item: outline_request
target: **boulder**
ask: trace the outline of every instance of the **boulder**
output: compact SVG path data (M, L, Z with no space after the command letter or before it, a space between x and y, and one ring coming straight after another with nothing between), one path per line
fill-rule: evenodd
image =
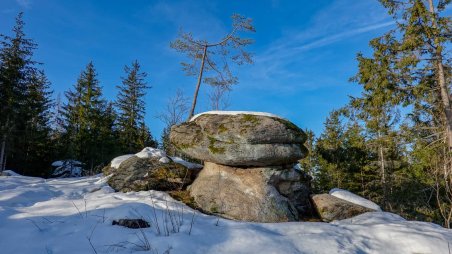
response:
M171 127L170 140L173 145L188 156L204 161L213 162L219 164L233 166L248 166L255 167L275 165L287 165L295 163L306 155L307 151L303 144L306 140L306 136L304 132L292 123L282 118L244 113L245 114L204 114L197 117L191 121Z
M117 167L119 168L109 167L109 173L113 175L109 178L108 183L114 190L123 192L132 191L160 190L162 191L177 190L191 183L199 170L190 169L180 164L170 161L166 163L160 161L160 158L156 157L150 157L140 158L137 156L132 156L124 161Z
M375 203L369 200L351 192L343 189L338 188L334 188L329 191L329 194L341 199L348 201L352 203L356 204L372 209L376 211L382 211L381 207Z
M189 188L190 195L193 197L197 205L203 210L227 218L246 221L263 222L277 222L294 221L298 220L301 215L308 212L310 207L309 196L309 184L310 178L302 173L291 168L277 167L265 167L239 168L227 166L209 162L205 162L204 168L193 183Z
M368 212L375 212L376 210L372 209L341 199L329 194L320 194L316 195L312 195L312 199L314 206L320 217L323 221L328 222L335 220L340 220L349 218Z

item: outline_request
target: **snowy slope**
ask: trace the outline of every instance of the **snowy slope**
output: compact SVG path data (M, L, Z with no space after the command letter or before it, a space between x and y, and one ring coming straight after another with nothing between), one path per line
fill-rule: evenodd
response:
M448 243L452 243L452 231L430 223L407 221L396 215L382 212L369 213L349 219L332 223L308 222L297 222L273 224L247 223L226 220L202 214L174 200L164 193L155 191L128 193L115 193L105 183L107 179L100 176L79 178L53 179L48 180L21 176L0 176L0 254L67 253L146 253L141 251L146 248L145 234L154 253L228 253L407 253L429 253L436 254L449 253ZM140 230L111 225L112 219L131 218L145 218L153 224L151 228ZM191 233L189 233L193 213L195 215ZM161 233L157 233L157 223ZM169 233L167 237L165 227Z

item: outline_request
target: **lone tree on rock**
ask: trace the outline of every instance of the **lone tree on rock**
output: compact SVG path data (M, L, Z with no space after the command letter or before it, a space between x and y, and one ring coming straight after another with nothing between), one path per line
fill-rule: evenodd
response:
M216 42L209 42L205 40L194 39L191 33L180 32L180 37L171 43L170 46L179 52L186 54L190 60L189 62L182 62L181 64L187 75L194 75L198 74L198 79L188 120L194 115L199 89L205 72L208 72L204 78L204 82L212 86L219 86L230 91L230 86L238 83L237 77L233 75L229 67L230 63L241 65L245 63L253 63L251 54L243 49L246 46L253 43L252 39L239 37L238 32L255 32L251 19L238 14L232 14L232 31L220 40ZM206 76L210 73L212 75Z

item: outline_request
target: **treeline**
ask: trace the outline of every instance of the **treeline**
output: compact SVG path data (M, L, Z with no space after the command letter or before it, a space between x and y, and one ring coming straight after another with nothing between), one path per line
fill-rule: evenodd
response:
M311 152L309 156L302 161L303 166L314 178L315 191L323 192L335 187L351 190L380 204L385 210L398 213L412 219L435 221L447 227L451 227L452 219L452 110L450 91L452 80L450 49L452 38L452 24L450 16L443 14L450 1L437 1L436 6L433 1L411 0L403 1L379 0L394 18L397 27L369 43L374 53L370 56L357 55L359 71L351 80L363 88L360 97L350 98L349 104L338 110L332 112L325 122L325 129L317 138L309 131L307 144Z
M39 63L33 59L33 53L38 45L24 35L24 24L21 12L17 17L11 35L1 35L0 40L0 169L12 169L22 174L34 176L49 176L51 163L56 160L75 159L83 162L85 170L94 173L118 154L135 153L146 146L156 146L157 144L144 120L145 110L144 94L149 87L145 79L147 74L141 70L140 65L137 61L125 67L121 85L117 86L119 92L115 102L110 102L103 98L102 87L98 79L94 64L90 62L81 73L76 83L70 90L65 92L65 101L59 97L53 101L49 82Z

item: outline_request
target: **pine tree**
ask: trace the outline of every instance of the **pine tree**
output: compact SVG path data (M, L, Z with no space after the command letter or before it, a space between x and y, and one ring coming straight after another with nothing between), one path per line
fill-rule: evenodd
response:
M24 31L23 13L19 13L16 19L16 24L13 29L13 36L2 35L0 54L0 106L0 140L1 144L0 149L0 170L5 167L5 162L8 158L8 166L26 174L43 175L46 167L46 162L48 158L46 154L48 142L49 128L48 124L49 118L48 112L50 105L50 100L49 83L45 77L44 73L36 68L37 63L32 59L33 53L37 46L31 39L26 38Z
M388 38L381 42L382 46L388 48L388 59L391 64L389 68L391 76L396 78L384 88L391 91L392 98L397 98L399 105L410 105L412 109L408 116L411 123L407 125L411 132L407 141L413 149L410 156L409 160L425 167L424 171L434 179L434 184L431 186L436 192L438 210L443 218L445 226L450 227L452 223L452 159L451 155L452 145L452 110L450 89L451 79L451 66L450 47L452 40L450 35L451 19L444 11L451 1L449 0L428 1L416 0L399 1L391 0L380 0L397 22L397 28L384 36ZM432 151L427 157L425 151Z
M368 155L366 151L366 142L362 132L362 127L354 121L346 118L347 110L345 108L331 112L325 123L325 130L316 141L314 153L316 156L316 168L314 180L314 185L318 187L316 191L328 191L332 188L336 187L346 189L364 195L366 188L366 184L369 179L369 176L364 167L368 161ZM343 121L348 119L348 123Z
M364 122L368 149L372 156L371 160L373 165L367 166L379 171L380 177L380 182L376 186L380 194L379 200L384 209L388 208L389 195L389 190L392 189L391 180L392 174L401 167L402 154L401 153L400 140L397 140L397 130L394 128L399 124L400 114L397 105L401 103L403 96L395 96L395 92L393 88L397 85L398 80L397 75L393 71L395 67L392 60L394 45L395 43L389 34L373 40L369 43L374 51L372 58L367 58L358 53L359 73L352 79L364 88L360 97L356 98L352 98L351 105L356 112L357 118Z
M63 158L66 156L65 152L65 148L67 144L64 139L65 135L65 121L64 116L63 103L61 99L61 94L58 94L52 108L51 117L51 124L50 122L51 129L51 133L50 137L52 145L52 158L59 159Z
M102 105L99 117L98 128L97 136L94 141L99 144L97 152L99 158L99 162L104 164L98 165L99 169L102 167L114 157L120 154L122 154L119 148L121 143L118 140L118 133L115 127L117 119L117 115L114 109L113 103L109 102Z
M209 84L214 88L219 87L219 89L213 91L216 95L211 96L213 103L213 108L219 108L219 104L223 101L223 95L230 91L231 86L238 83L238 78L233 75L230 66L233 64L239 66L246 63L253 64L252 55L244 50L245 47L253 43L252 39L240 37L240 32L256 32L252 24L252 20L239 14L234 14L231 16L232 22L232 30L219 41L215 42L209 42L205 40L194 39L191 33L181 33L180 37L171 43L170 46L179 52L186 54L189 59L188 62L181 63L183 69L187 75L198 75L197 82L191 108L188 117L188 121L194 114L199 91L202 82Z
M315 178L317 182L316 185L320 187L320 191L327 191L333 187L343 188L343 181L345 180L345 176L341 162L343 157L343 151L342 147L344 130L343 124L341 123L339 111L333 111L326 120L325 125L325 129L316 142L316 151L319 155L318 164L319 167Z
M93 63L91 61L81 73L74 87L74 89L66 92L67 103L64 107L64 114L66 122L65 126L66 130L65 133L68 144L68 156L72 159L77 159L85 163L86 168L93 172L95 166L101 163L105 160L102 149L99 150L99 146L103 148L102 132L106 122L104 118L107 103L102 97L102 92Z
M43 71L38 71L32 74L30 82L27 85L27 97L25 103L25 118L27 119L25 126L24 135L21 135L19 144L25 156L23 159L23 173L27 175L32 175L47 176L50 171L50 163L52 162L51 153L50 132L51 134L50 121L51 116L50 114L51 102L50 97L52 93L50 91L50 84Z
M134 61L130 67L125 65L124 70L127 76L122 78L122 85L118 86L119 92L117 97L116 106L119 112L118 121L118 129L123 153L135 153L148 144L153 143L149 140L153 140L148 128L144 123L145 109L145 104L144 97L146 93L146 89L150 88L145 81L147 74L141 71L139 61Z

